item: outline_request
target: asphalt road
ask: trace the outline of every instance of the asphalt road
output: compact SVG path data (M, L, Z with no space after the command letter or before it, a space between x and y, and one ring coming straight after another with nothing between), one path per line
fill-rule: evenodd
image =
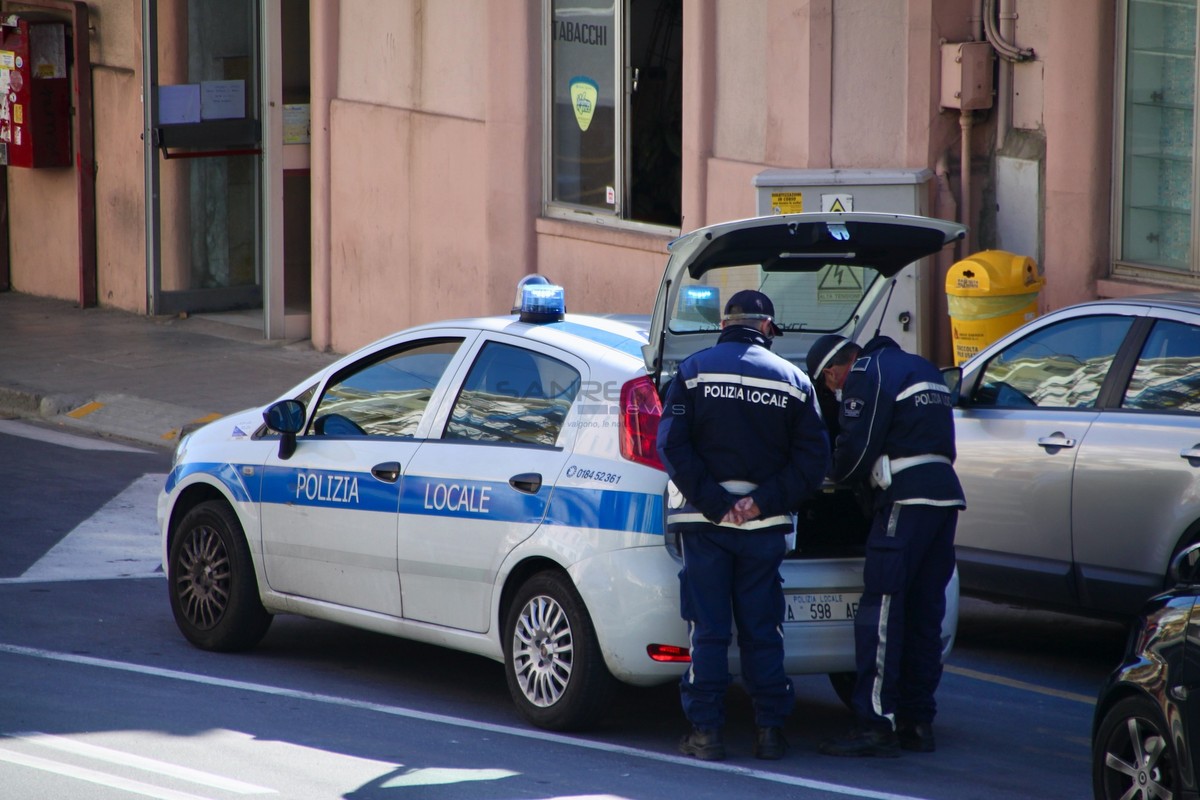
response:
M623 691L601 727L584 735L557 735L527 726L510 703L500 665L485 659L296 617L279 617L261 646L246 654L212 654L190 647L174 627L159 566L153 502L169 463L166 453L57 433L22 422L0 421L0 686L0 783L5 798L231 798L257 794L291 798L690 798L769 797L974 798L1090 798L1090 702L1121 650L1125 631L1118 625L964 600L958 641L939 692L938 752L877 761L832 759L815 753L821 738L842 732L851 720L822 676L799 677L797 708L786 730L793 749L781 763L753 760L748 701L736 691L730 699L729 761L712 765L679 757L673 748L684 727L674 686Z

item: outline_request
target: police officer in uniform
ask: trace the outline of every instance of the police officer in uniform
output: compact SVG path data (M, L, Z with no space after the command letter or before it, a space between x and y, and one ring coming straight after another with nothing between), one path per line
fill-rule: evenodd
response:
M770 299L758 291L742 290L728 300L717 344L682 361L666 395L657 448L669 475L668 528L680 534L684 562L680 574L681 614L689 626L691 663L680 684L682 708L693 729L680 741L679 752L705 760L724 759L725 693L731 678L726 657L736 620L743 680L753 700L757 734L755 756L764 759L781 759L787 746L781 730L794 704L794 687L785 672L782 628L785 606L779 571L800 502L820 487L829 465L830 446L808 376L786 360L770 352L771 338L780 334Z
M932 724L936 711L934 694L941 677L941 626L945 611L945 589L955 568L954 537L959 509L966 507L962 488L952 465L956 455L951 395L937 368L925 358L903 351L893 339L878 335L865 345L849 369L831 369L832 358L813 377L841 394L840 431L835 440L831 479L841 484L869 483L873 491L873 517L866 547L863 594L855 621L857 676L852 703L858 721L848 736L821 743L821 753L843 756L898 756L901 749L931 753L935 748ZM835 343L826 338L823 348Z

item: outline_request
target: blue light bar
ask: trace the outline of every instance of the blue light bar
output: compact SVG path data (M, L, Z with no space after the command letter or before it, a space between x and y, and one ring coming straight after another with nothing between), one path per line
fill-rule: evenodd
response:
M539 323L559 321L563 319L565 312L565 291L563 287L550 284L527 284L522 289L520 312L520 318L521 322Z
M684 286L679 297L677 317L683 320L713 324L720 324L720 308L719 291L717 287L703 286Z

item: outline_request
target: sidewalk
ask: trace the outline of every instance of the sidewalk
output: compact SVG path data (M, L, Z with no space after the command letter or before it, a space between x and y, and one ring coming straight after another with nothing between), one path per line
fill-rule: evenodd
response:
M279 342L263 340L260 329L218 321L223 316L149 317L103 308L80 310L70 302L0 291L0 416L41 418L63 426L166 448L172 447L183 425L208 420L249 407L263 405L336 359L339 355L314 351L309 341Z

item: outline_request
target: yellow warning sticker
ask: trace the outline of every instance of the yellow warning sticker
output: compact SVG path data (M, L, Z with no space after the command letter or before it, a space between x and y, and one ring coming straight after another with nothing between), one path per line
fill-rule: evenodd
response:
M803 198L801 193L797 192L771 192L771 198L772 214L782 214L799 213L803 211Z

